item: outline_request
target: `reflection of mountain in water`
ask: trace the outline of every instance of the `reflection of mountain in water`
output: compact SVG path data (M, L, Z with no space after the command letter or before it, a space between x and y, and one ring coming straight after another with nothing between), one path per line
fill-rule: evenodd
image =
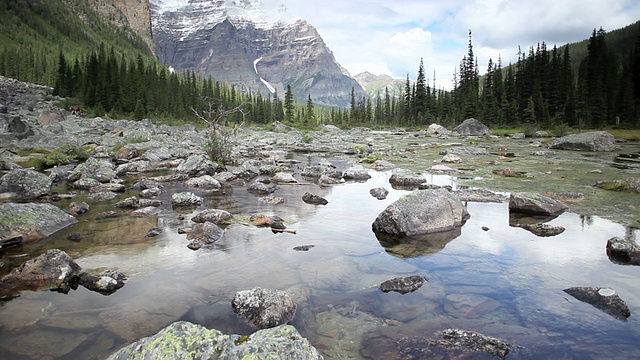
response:
M448 243L461 235L461 227L457 227L456 229L451 231L428 234L416 236L403 237L401 238L382 233L376 233L376 238L389 254L402 258L410 258L423 256L433 254L438 252L445 248Z

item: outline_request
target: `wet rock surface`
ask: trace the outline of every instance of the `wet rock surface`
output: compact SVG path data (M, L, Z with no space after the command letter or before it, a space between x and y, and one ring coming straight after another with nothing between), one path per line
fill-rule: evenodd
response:
M426 277L419 275L413 275L411 276L391 279L384 282L378 288L383 292L397 292L403 294L409 293L415 291L421 287L425 281L429 281Z
M261 329L269 328L285 324L291 321L295 315L297 306L291 297L285 292L259 288L255 288L250 290L237 291L232 302L232 306L235 313L248 320L257 327Z
M613 317L619 320L625 321L631 314L629 308L626 304L613 289L597 287L574 287L563 290L568 294L581 301L587 303Z
M322 197L308 192L305 192L305 193L302 198L302 200L306 203L314 205L327 205L328 201Z
M618 237L613 237L607 241L606 248L607 255L613 262L626 265L636 265L640 266L640 245L631 239L627 239Z
M537 223L539 224L517 224L514 226L522 228L538 236L543 237L549 237L558 235L564 232L565 228L561 226L555 226L547 224L543 224Z

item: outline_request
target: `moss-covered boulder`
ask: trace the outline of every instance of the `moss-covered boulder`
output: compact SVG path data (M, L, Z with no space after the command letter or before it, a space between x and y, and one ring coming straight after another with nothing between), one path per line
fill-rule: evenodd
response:
M283 359L318 360L323 358L307 339L303 338L293 326L285 325L258 331L248 336L235 335L227 335L215 329L210 330L202 326L182 321L171 324L155 335L140 340L121 349L108 358L111 360L156 359Z
M636 178L627 178L629 179L622 180L602 181L598 181L594 186L601 189L605 190L623 192L627 192L640 193L640 179Z

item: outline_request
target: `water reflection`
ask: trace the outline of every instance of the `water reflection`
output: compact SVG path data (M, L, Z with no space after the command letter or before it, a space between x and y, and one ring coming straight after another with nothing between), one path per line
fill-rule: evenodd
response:
M196 192L205 202L199 209L172 211L170 197L173 191L194 191L181 185L169 186L161 198L165 204L158 215L147 218L132 218L125 213L118 219L94 220L96 213L110 208L110 204L97 204L75 225L43 243L25 246L22 251L35 255L53 247L68 251L84 269L114 268L127 274L130 282L110 297L79 289L66 295L47 292L25 292L0 307L0 358L31 359L50 357L59 359L104 358L124 344L152 334L174 321L183 319L228 332L248 334L255 330L232 312L230 303L236 291L258 286L288 291L299 306L293 323L328 359L351 358L379 358L394 351L396 342L407 336L426 341L433 333L452 327L474 330L525 346L517 358L627 358L637 355L640 326L635 314L640 314L640 267L615 265L608 260L605 247L607 239L616 236L638 239L638 232L604 219L565 213L547 222L568 229L554 238L541 238L521 229L509 226L512 220L506 203L466 203L471 217L458 232L402 245L375 236L370 226L380 212L408 191L392 189L388 182L390 173L372 172L370 181L322 187L305 180L306 185L282 185L273 195L285 198L285 204L266 204L240 186L216 192ZM264 212L280 216L297 234L275 234L267 229L231 224L214 247L193 251L187 249L188 240L176 230L191 217L204 208L221 208L241 217ZM613 288L628 305L633 315L624 324L563 293L563 289L575 286L602 286ZM385 280L419 273L430 280L411 294L383 293L376 287ZM326 206L308 205L300 199L307 190L329 200ZM370 196L370 188L385 187L390 191L385 201ZM452 184L450 176L427 175L428 181L442 185ZM154 239L143 237L151 227L162 227L164 232ZM83 240L74 243L65 238L70 231L84 234ZM316 245L306 253L292 250L297 245Z

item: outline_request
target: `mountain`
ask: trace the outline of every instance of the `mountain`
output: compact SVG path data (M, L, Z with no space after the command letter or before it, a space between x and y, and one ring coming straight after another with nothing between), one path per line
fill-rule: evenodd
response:
M295 97L301 102L306 102L309 93L315 105L326 106L344 106L349 105L352 87L359 94L364 92L361 86L342 69L316 29L305 20L292 16L284 6L272 6L259 0L151 0L152 28L159 60L179 71L190 69L202 76L211 76L217 81L233 83L264 94L277 92L279 98L284 96L287 85L291 85Z
M380 96L384 96L385 88L387 88L391 96L399 97L404 89L405 87L406 80L393 78L390 76L385 74L381 75L376 75L366 71L359 74L354 77L357 82L364 88L369 97L373 99L377 98L379 92Z

